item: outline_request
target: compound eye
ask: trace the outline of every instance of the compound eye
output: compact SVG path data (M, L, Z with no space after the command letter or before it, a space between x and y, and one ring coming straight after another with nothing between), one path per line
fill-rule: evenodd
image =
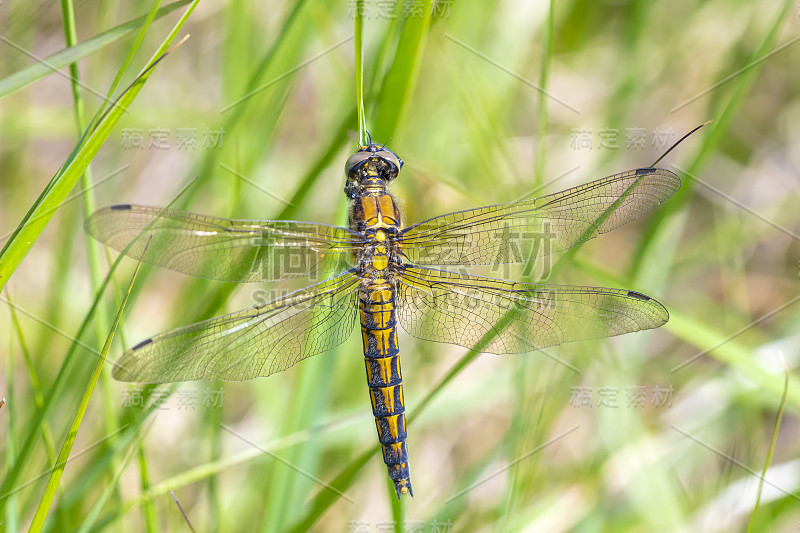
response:
M401 159L395 154L387 150L381 150L376 153L377 156L387 161L395 167L393 173L396 177L397 172L402 168L403 163Z
M364 161L373 156L372 152L365 151L361 151L355 153L349 157L345 165L345 172L346 176L351 177L353 172L357 170L357 169Z

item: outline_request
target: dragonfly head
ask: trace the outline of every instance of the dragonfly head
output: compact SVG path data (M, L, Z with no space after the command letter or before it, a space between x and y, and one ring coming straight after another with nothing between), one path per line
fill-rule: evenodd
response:
M355 198L357 190L361 187L372 185L383 186L396 178L404 162L395 154L381 145L371 143L361 147L346 161L345 170L347 181L345 188L345 194L350 198Z

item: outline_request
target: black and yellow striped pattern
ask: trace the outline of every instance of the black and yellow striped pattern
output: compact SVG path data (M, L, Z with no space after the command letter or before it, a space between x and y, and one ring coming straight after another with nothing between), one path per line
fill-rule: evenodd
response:
M413 494L410 478L406 440L406 423L401 370L400 366L395 305L395 288L383 279L377 279L361 291L359 304L367 377L373 413L375 417L377 430L389 476L393 481L398 497L402 494Z

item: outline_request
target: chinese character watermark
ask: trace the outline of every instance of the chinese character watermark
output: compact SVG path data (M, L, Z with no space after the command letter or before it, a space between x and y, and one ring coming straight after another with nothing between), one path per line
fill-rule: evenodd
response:
M639 127L624 128L624 136L620 138L621 132L619 128L600 128L595 131L590 129L580 128L572 128L570 138L570 147L574 150L617 150L623 148L627 150L645 150L647 145L647 129ZM675 135L672 128L665 130L655 127L651 133L651 145L657 149L665 149L670 146Z
M671 407L674 389L670 386L664 386L656 385L650 389L649 404L648 400L647 387L639 385L622 387L600 386L595 390L590 386L581 385L571 387L570 398L570 406L576 408L591 408L595 407L620 408L620 391L624 393L624 404L626 408L633 409L644 408L648 406L658 408ZM595 391L597 395L597 401L595 402Z
M452 530L452 524L450 520L444 521L434 519L428 523L420 520L407 520L402 523L402 531L405 533L450 533ZM371 522L364 520L350 520L348 523L348 533L390 533L396 531L397 522L393 521L383 521Z
M121 147L125 150L142 150L146 148L156 150L168 150L174 148L178 150L192 151L197 149L199 136L196 128L175 128L174 132L168 128L151 128L146 131L142 128L122 128L121 133ZM202 135L202 140L200 144L205 150L222 149L224 142L224 128L217 129L206 128Z
M406 19L421 19L425 17L424 4L423 0L406 0L401 3L397 0L348 0L348 17L352 19L357 16L364 19L383 20L392 20L401 16ZM435 0L431 5L429 14L432 19L449 19L453 0ZM402 3L402 9L397 8Z
M171 397L168 391L155 389L146 394L143 389L133 387L122 391L122 407L136 409L152 408L162 410L168 410L197 411L199 391L193 388L179 388ZM212 390L207 387L203 393L201 406L206 409L221 409L223 405L224 389Z

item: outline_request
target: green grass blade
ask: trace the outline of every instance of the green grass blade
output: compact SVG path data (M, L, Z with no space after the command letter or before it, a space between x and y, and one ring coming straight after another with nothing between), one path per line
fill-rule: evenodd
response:
M77 332L63 363L56 376L56 380L50 386L43 406L37 410L29 424L29 430L25 441L20 449L16 459L0 487L0 502L10 494L23 468L26 464L39 428L42 424L46 416L54 404L54 398L60 397L68 374L67 369L81 345L81 339L87 330L101 299L102 295L112 276L122 259L121 255L112 266L95 298L92 306L88 312Z
M421 3L422 17L406 17L392 65L383 81L376 113L373 137L379 142L387 142L393 135L401 121L416 84L422 54L431 19L431 0L426 0Z
M303 520L294 526L290 531L293 533L301 533L313 530L313 526L317 521L340 497L338 494L330 490L321 490L313 499L310 504L311 507ZM348 488L356 478L358 474L366 465L379 451L380 447L377 445L372 447L352 461L348 465L337 477L329 483L330 486L342 492Z
M84 117L84 104L80 90L80 76L77 63L72 62L69 66L77 135L81 137L86 128ZM92 291L96 291L102 282L101 268L99 254L99 246L95 243L87 241L87 258L89 267ZM71 47L76 45L77 38L73 4L71 0L63 0L61 2L66 44ZM92 184L91 166L87 166L80 179L82 189L85 191L83 195L84 215L87 216L94 209L94 192ZM99 337L108 329L105 320L105 316L101 313L98 317L97 332ZM98 346L103 340L98 338Z
M17 335L30 380L31 387L34 397L34 404L37 410L41 410L45 402L36 368L25 338L22 328L17 316L16 307L7 291L7 300L13 326ZM48 464L56 464L55 442L49 424L43 419L39 428L41 432ZM7 509L11 512L16 511L15 496L11 495L7 504ZM16 529L13 524L17 521L16 517L7 518L10 526L8 530L12 531ZM13 441L9 441L8 450L12 455L15 449ZM64 517L61 508L57 512L57 520L62 521ZM9 439L14 436L13 426L9 426ZM14 397L14 390L10 386L8 392L10 396ZM9 464L15 463L16 459L9 458ZM14 375L9 367L9 377ZM14 358L9 357L9 366ZM13 422L13 417L9 417L9 423ZM34 434L37 428L33 428Z
M363 80L364 76L363 61L363 28L364 0L357 0L355 11L354 23L355 27L355 39L354 43L355 51L356 94L356 103L358 111L359 144L362 146L367 144L366 122L364 109L363 94Z
M58 502L59 507L70 511L85 502L87 497L93 502L97 499L97 493L98 487L108 484L108 479L116 475L117 467L122 459L116 458L126 454L130 446L136 442L144 431L147 420L156 413L158 408L154 405L149 405L140 410L133 412L128 411L124 422L114 433L103 438L103 446L98 448L99 453L95 454L91 459L91 464L82 470L80 478L73 481L69 488ZM160 390L169 395L176 390L177 386L171 386ZM156 390L156 386L148 386L143 389L143 394L149 394ZM133 295L128 300L126 307L133 307ZM115 500L112 504L113 508L118 508L122 502ZM138 285L141 285L141 276L137 276ZM74 453L71 461L76 458ZM85 516L84 512L81 517Z
M765 477L773 458L782 419L786 404L787 395L789 387L789 373L781 353L781 361L783 366L784 378L784 385L783 392L777 413L767 457L760 477L756 502L752 511L748 525L747 532L751 532L760 503Z
M158 8L162 0L155 0L150 11L146 17L136 37L119 69L117 74L108 91L109 95L113 94L127 70L138 50L153 21L157 18ZM100 105L92 121L92 127L100 117L103 115L108 99Z
M63 444L56 464L55 464L44 493L34 516L31 526L30 531L41 531L48 513L73 446L78 432L96 384L104 365L115 332L120 322L125 306L142 263L139 263L132 277L127 291L102 350L101 355L90 378L77 411L74 417L66 439Z
M29 376L31 386L34 396L34 402L37 409L41 409L45 402L37 371L26 342L24 336L11 296L7 292L7 297L11 320L18 338L23 356ZM47 458L51 463L55 461L55 443L49 425L44 421L41 427L45 448Z
M79 533L85 533L91 529L102 509L110 497L118 482L126 466L131 460L137 450L141 450L142 443L148 431L153 424L138 432L136 441L130 446L129 450L121 462L114 465L115 468L113 476L109 483L105 484L102 494L95 502L80 528ZM123 310L121 306L120 312Z
M157 532L159 530L158 525L159 524L156 509L152 501L144 502L144 508L143 515L145 526L145 530L149 533ZM149 491L151 484L147 465L147 461L143 446L139 443L138 448L138 463L141 480L141 487L143 492Z
M548 7L546 24L544 25L543 46L539 82L539 86L542 90L538 94L537 134L535 143L536 151L534 165L534 174L533 187L539 187L544 181L545 163L547 147L548 111L548 105L549 99L546 93L548 86L549 77L554 45L554 19L555 1L551 0Z
M55 210L60 206L110 134L126 108L132 104L144 84L150 76L157 61L161 59L200 0L195 0L186 11L170 33L167 38L137 79L119 99L114 106L99 122L96 128L78 145L65 166L56 175L51 183L35 203L0 253L0 291L4 286L27 254L52 217Z
M12 405L7 405L4 410L0 410L1 415L8 417L7 431L5 437L5 455L7 464L13 464L16 459L16 442L17 442L15 417L13 413ZM2 507L3 511L0 516L8 531L12 531L16 530L19 519L18 517L17 500L15 496L10 496ZM6 390L5 392L10 398L14 398L15 393L14 378L14 357L7 357L6 365L7 377L5 385ZM0 395L0 409L4 407L6 401L4 395ZM10 345L8 354L13 353ZM11 337L9 334L9 344L11 344ZM20 339L24 338L20 335Z
M319 179L325 169L329 166L331 161L334 157L350 139L347 134L351 129L356 116L355 110L351 109L350 113L343 116L338 128L334 130L330 143L311 167L305 176L300 180L300 184L297 189L289 199L289 204L278 214L277 219L292 219L296 214L298 210Z
M386 475L384 484L386 489L388 500L390 502L395 533L402 533L407 530L404 526L404 502L410 498L398 498L393 481Z
M58 70L98 51L125 37L146 23L148 16L142 16L108 30L82 43L70 46L43 59L28 67L0 80L0 98L30 84ZM159 9L154 17L158 19L188 4L192 0L178 0Z

